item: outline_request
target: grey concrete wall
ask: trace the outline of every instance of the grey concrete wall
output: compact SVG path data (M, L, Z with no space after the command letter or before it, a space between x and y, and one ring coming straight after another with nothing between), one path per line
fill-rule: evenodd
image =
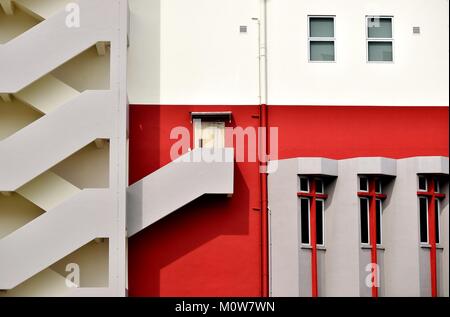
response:
M330 162L337 165L336 178L327 184L326 192L329 196L325 205L325 249L318 252L319 296L371 296L371 288L366 286L366 265L371 263L370 247L360 245L360 220L358 190L358 175L369 174L384 176L383 192L389 197L383 202L382 244L377 251L380 279L379 296L430 296L430 273L429 248L419 245L419 214L417 192L417 173L436 173L448 176L448 157L417 157L398 160L379 158L357 158ZM299 210L297 192L299 175L323 175L332 169L324 168L319 158L303 158L277 161L278 169L269 173L269 205L271 213L270 233L271 241L271 296L311 296L311 251L307 248L301 248ZM438 284L440 294L448 296L448 181L441 189L447 197L441 204L441 242L438 252Z

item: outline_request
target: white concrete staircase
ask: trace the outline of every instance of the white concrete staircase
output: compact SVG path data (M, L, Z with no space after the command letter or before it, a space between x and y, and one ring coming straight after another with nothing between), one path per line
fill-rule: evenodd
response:
M109 193L105 190L83 190L51 210L0 240L0 253L1 257L0 266L0 290L7 290L12 289L24 281L47 268L52 264L96 238L108 236L111 230L111 219L115 219L111 214L113 202L109 198ZM68 228L76 228L76 230L68 230ZM33 260L25 260L25 258Z
M127 190L127 224L128 236L132 236L147 227L192 201L205 194L224 194L229 195L233 194L234 166L234 148L212 149L204 149L198 148L184 155L132 185ZM205 159L209 155L222 159L211 162Z

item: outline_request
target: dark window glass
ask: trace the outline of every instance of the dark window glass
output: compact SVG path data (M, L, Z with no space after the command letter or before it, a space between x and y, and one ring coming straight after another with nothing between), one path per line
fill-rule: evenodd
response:
M427 182L425 177L421 176L419 176L419 190L423 190L426 191L427 189Z
M307 178L301 177L300 180L300 191L307 192L309 192L309 180Z
M425 243L429 242L428 241L428 227L427 210L428 208L427 203L427 199L425 198L419 198L420 216L420 242Z
M368 191L368 178L366 177L360 177L360 190L363 191Z
M361 243L369 243L369 235L368 230L369 232L368 219L368 200L364 198L360 198L360 208L361 228Z
M318 200L317 202L316 200L316 234L317 244L319 245L323 245L324 243L324 224L323 217L324 203L322 200Z
M381 244L382 242L381 232L382 228L382 201L380 200L376 200L376 238L377 244Z
M323 180L319 179L316 179L316 192L318 193L322 193L323 195L324 191L324 185Z
M440 187L439 180L436 176L434 179L434 183L435 189L434 187L435 192L439 193L440 191Z
M436 239L436 243L440 243L440 231L439 216L440 212L439 211L439 200L436 199L435 202L435 227Z
M382 183L381 179L377 178L375 181L375 188L377 193L382 193Z
M301 240L302 244L308 244L310 243L309 238L309 199L301 199Z

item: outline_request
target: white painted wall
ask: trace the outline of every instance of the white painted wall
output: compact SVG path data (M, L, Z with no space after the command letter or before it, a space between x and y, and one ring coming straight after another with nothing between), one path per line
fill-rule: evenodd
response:
M448 63L449 58L448 43L449 30L448 23L448 0L376 0L343 0L339 1L327 0L278 0L268 2L269 104L304 105L387 105L448 106L448 86L449 82ZM308 63L307 15L336 15L336 63ZM393 15L394 63L366 63L366 32L365 15ZM413 26L420 26L421 34L415 36L412 32Z
M257 23L251 18L259 16L258 0L232 0L222 1L200 0L130 0L131 28L128 66L129 94L130 104L256 104L258 100L258 32ZM239 34L239 25L248 25L248 34Z
M449 51L448 0L340 0L268 0L267 22L268 26L268 103L274 105L363 105L448 106L448 67ZM159 104L258 104L258 25L250 18L259 16L259 0L230 0L226 1L210 0L130 0L131 16L131 29L129 55L129 91L130 103ZM308 63L307 15L336 15L336 50L337 61L333 63ZM366 62L366 15L394 15L394 63L372 64ZM239 34L239 25L249 25L248 35ZM413 35L412 26L420 26L421 35Z

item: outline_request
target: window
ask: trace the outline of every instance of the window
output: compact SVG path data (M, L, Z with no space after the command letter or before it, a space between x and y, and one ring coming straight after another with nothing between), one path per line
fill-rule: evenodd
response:
M322 178L300 176L300 191L297 196L300 198L301 244L306 245L313 246L314 241L312 241L312 232L315 232L315 245L323 246L325 242L325 213L325 200L327 196L325 193L324 182Z
M361 236L361 243L364 244L369 244L369 200L366 198L360 198L360 206Z
M309 53L308 52L310 62L330 62L335 61L335 16L308 16L308 31Z
M392 17L368 16L367 19L367 58L369 62L393 62L393 34Z
M440 220L441 200L446 196L442 193L440 193L440 182L439 177L430 175L426 176L421 174L418 178L418 191L417 193L419 201L419 229L420 243L427 244L440 244Z
M375 241L377 246L382 244L382 228L383 206L383 200L387 197L383 193L382 180L380 177L372 176L359 176L359 190L358 194L360 201L359 205L360 213L360 233L361 244L368 245Z
M309 245L310 243L310 208L309 199L303 198L300 199L301 203L301 240L302 244Z
M420 242L423 243L428 243L428 205L427 198L423 197L419 197L420 219Z
M194 129L194 148L223 148L225 144L225 121L220 121L208 120L208 118L200 119L202 118L193 119Z

